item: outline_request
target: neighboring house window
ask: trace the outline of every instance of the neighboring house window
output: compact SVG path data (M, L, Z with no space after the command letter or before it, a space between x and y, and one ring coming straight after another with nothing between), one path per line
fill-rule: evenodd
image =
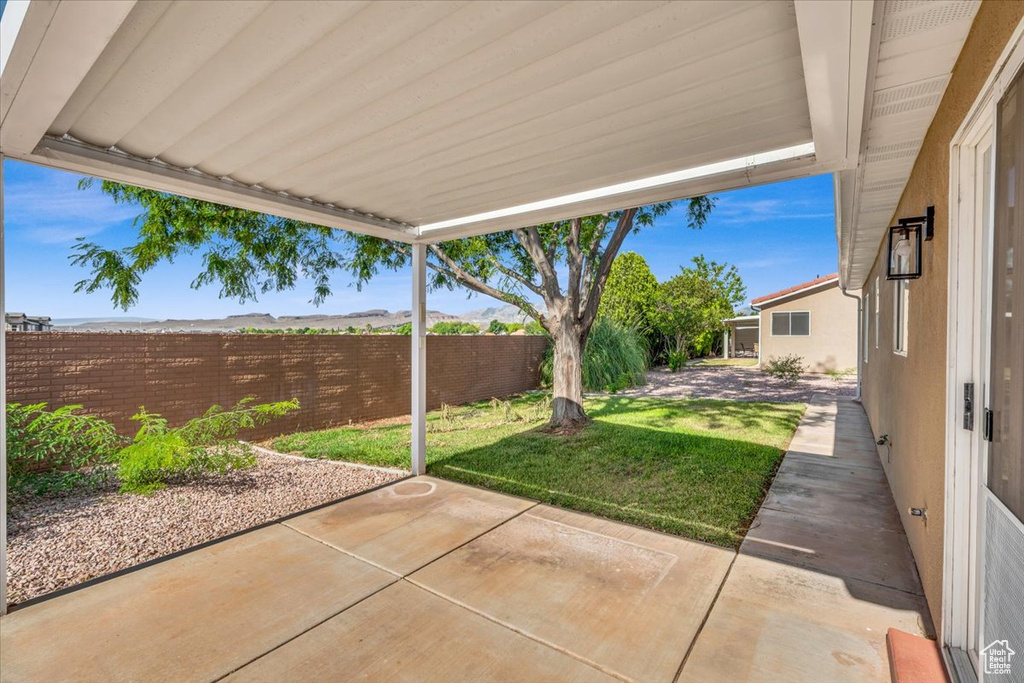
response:
M863 297L863 331L862 335L863 345L863 360L866 364L869 359L869 342L870 336L869 332L870 318L870 312L871 298L869 293L865 293Z
M794 312L772 312L771 316L772 328L772 336L809 336L809 312L792 311Z
M894 290L894 342L893 346L894 352L903 355L907 354L908 313L909 303L909 280L896 280Z
M879 279L876 275L873 291L874 295L874 345L877 350L879 348L880 326L879 318L880 312L880 294Z

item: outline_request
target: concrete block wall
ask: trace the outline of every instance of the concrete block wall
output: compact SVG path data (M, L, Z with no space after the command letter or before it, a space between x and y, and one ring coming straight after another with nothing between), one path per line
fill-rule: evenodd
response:
M25 403L45 401L50 405L82 404L87 411L111 420L124 434L135 433L130 417L141 406L163 415L176 425L204 412L212 404L228 406L249 395L261 402L299 398L301 411L245 435L249 438L265 438L283 433L319 429L348 423L407 415L410 410L410 337L391 335L306 335L7 332L7 401ZM428 336L427 341L428 408L507 396L537 387L546 338L534 336Z

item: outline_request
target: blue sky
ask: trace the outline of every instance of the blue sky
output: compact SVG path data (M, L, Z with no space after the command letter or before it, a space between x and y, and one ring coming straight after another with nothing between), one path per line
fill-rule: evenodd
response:
M193 291L189 286L198 271L199 257L184 258L158 267L143 278L139 303L128 312L113 308L107 293L74 294L74 284L88 274L68 261L75 238L80 235L108 247L129 245L134 234L132 224L137 208L115 204L95 188L78 190L79 176L5 159L4 168L7 310L61 318L138 316L148 318L208 318L250 312L291 315L319 312L343 313L374 308L396 310L409 308L410 272L383 273L359 293L342 273L334 279L334 296L318 308L309 303L312 288L305 282L292 291L262 295L256 303L219 299L216 286ZM722 193L705 229L696 232L686 227L684 207L678 206L651 228L627 238L622 250L642 253L660 281L669 278L698 254L737 266L748 289L748 299L836 271L836 257L831 176L826 175ZM487 297L443 291L428 295L429 308L455 314L497 304Z

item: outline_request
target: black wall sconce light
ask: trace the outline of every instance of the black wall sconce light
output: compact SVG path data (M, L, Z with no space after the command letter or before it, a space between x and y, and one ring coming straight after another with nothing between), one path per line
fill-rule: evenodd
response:
M924 216L899 219L896 226L889 227L887 275L888 280L913 279L921 277L922 242L931 240L934 235L934 206L928 206Z

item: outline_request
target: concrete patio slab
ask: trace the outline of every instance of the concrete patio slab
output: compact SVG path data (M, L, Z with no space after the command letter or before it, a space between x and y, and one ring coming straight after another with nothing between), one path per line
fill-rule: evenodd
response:
M290 520L284 524L298 531L401 576L408 574L535 505L534 502L429 477L417 477Z
M602 669L633 680L671 681L701 624L735 555L733 551L546 506L538 506L410 576L408 580L532 637L566 651Z
M566 654L535 641L404 581L400 581L291 641L229 677L228 681L278 683L282 681L467 681L524 682L545 681L611 682L618 680Z
M917 633L924 631L929 621L927 608L922 597L872 584L826 574L740 554L713 611L686 664L680 682L705 683L744 681L751 683L775 683L779 681L828 681L832 683L889 682L885 636L887 629L894 626Z
M866 463L859 463L822 456L814 456L799 452L792 452L787 454L778 471L779 474L790 474L840 486L859 486L876 492L882 487L888 487L884 471L879 467Z
M857 523L851 519L840 520L803 513L795 513L763 508L741 546L743 553L812 569L828 574L854 578L905 591L919 593L921 589L912 556L904 534L882 528L874 528Z
M391 574L357 560L280 525L269 526L13 612L0 620L0 645L3 681L164 681L209 681L227 674L279 644L330 617L396 580Z
M902 524L888 493L871 490L830 486L823 482L786 473L777 476L762 507L778 511L812 515L863 526L902 533Z

